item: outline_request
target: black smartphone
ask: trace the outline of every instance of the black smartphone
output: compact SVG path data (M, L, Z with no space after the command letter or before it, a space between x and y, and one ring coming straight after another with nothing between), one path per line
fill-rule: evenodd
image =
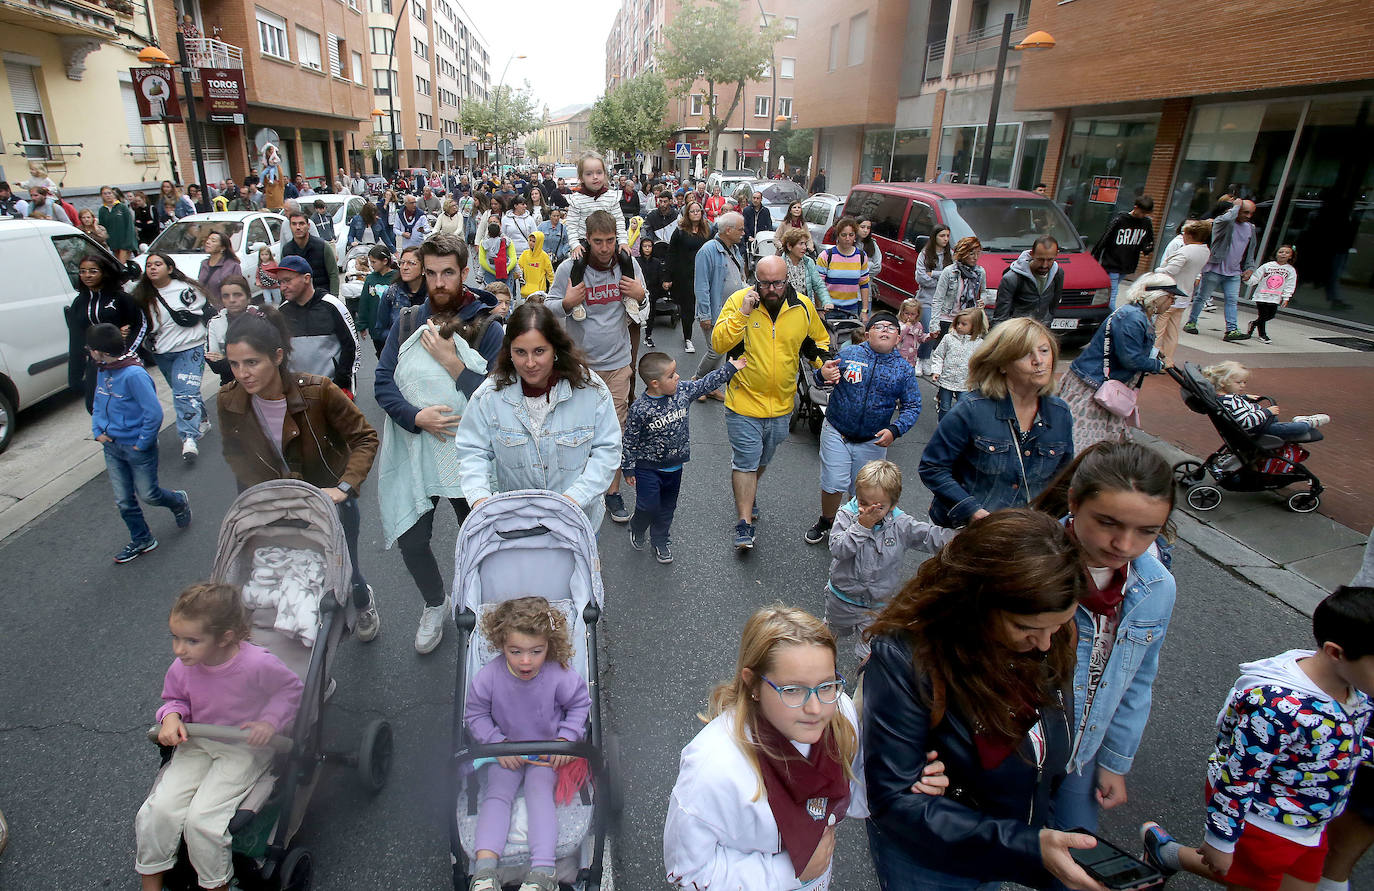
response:
M1089 849L1069 849L1073 859L1092 877L1112 891L1141 891L1162 886L1165 878L1159 870L1086 829L1079 828L1070 831L1093 836L1097 841L1097 846Z

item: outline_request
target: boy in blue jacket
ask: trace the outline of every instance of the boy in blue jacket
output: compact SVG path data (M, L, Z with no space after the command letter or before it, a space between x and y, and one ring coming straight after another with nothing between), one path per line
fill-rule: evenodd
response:
M834 389L829 398L820 437L821 479L821 513L817 522L805 532L805 541L812 546L828 539L836 512L847 496L854 494L857 475L865 463L886 458L887 448L914 426L920 414L921 400L915 369L896 349L900 339L900 324L894 313L879 310L867 320L867 341L849 346L815 372L818 383L834 381Z
M186 491L170 491L160 487L157 476L158 458L157 437L164 417L154 384L136 354L126 354L123 336L116 326L106 323L92 326L86 332L86 345L97 367L97 381L92 413L92 435L103 447L104 456L119 511L131 534L131 540L114 558L115 564L127 563L158 546L139 507L139 496L149 505L165 507L172 511L178 528L189 527L192 514Z
M747 364L744 356L729 361L700 379L682 382L678 374L676 361L663 352L650 352L639 358L638 371L646 389L628 409L623 435L622 469L624 481L636 487L636 507L629 525L632 546L637 550L644 550L647 532L659 564L672 563L669 533L680 489L683 466L690 458L689 407L696 398L724 387L735 374Z

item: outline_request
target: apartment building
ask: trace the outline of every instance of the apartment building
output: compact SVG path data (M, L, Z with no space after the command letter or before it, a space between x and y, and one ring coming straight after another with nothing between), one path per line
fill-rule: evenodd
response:
M796 121L793 105L800 70L799 33L807 17L814 14L820 4L803 0L763 0L744 4L741 14L745 21L755 26L781 18L790 34L777 45L776 103L771 69L761 80L746 85L745 93L721 135L715 158L706 158L710 142L707 121L708 84L698 80L686 96L670 96L665 125L675 132L662 149L648 153L648 162L656 169L676 168L685 174L692 162L674 160L675 143L690 142L694 158L700 156L705 169L761 168L771 125L778 119ZM676 0L623 0L606 41L606 88L611 90L619 82L643 72L656 70L656 53L665 26L674 19L681 4ZM717 86L717 106L723 111L734 96L734 85Z
M394 115L377 119L377 131L394 140L398 167L443 167L437 151L438 141L448 138L459 152L469 140L459 124L462 102L488 100L490 59L486 43L464 8L454 0L368 0L368 35L371 58L371 84L378 110ZM384 166L390 171L391 158L384 156Z

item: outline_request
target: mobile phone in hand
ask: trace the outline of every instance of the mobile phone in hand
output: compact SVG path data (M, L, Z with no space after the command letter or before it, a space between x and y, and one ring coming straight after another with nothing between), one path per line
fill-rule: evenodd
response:
M1081 828L1069 831L1091 836L1097 840L1096 847L1089 849L1069 849L1074 861L1092 877L1112 891L1139 891L1162 887L1165 877L1155 868L1094 833Z

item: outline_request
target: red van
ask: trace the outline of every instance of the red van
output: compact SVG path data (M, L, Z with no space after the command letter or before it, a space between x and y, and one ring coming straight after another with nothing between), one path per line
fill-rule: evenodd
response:
M917 257L934 227L943 223L951 228L951 246L967 235L976 235L984 245L980 263L987 275L986 305L991 306L1003 273L1041 234L1053 235L1061 245L1057 261L1064 272L1063 295L1051 326L1068 337L1090 335L1109 314L1109 278L1090 252L1090 248L1058 206L1044 196L1031 192L984 186L926 183L876 183L853 186L845 203L844 216L870 218L873 235L883 254L877 295L892 308L920 291L915 279ZM833 243L833 233L827 233L826 244Z

